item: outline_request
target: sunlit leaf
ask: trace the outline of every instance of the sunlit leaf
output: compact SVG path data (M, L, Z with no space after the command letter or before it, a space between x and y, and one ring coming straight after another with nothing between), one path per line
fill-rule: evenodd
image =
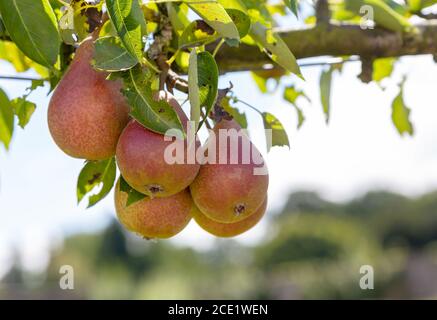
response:
M220 3L214 1L194 0L183 0L189 7L203 19L224 38L234 39L238 40L240 39L238 30L234 23L226 11Z
M9 100L5 92L0 88L0 141L5 147L7 151L13 134L14 126L14 114L13 109Z
M237 29L239 33L240 39L246 36L248 33L250 29L251 23L250 17L242 11L235 9L225 8L226 11L231 18L237 28Z
M11 101L11 104L15 114L16 114L19 120L18 124L19 124L20 127L24 129L24 128L28 123L29 122L31 117L36 109L36 104L32 102L28 101L27 101L25 97L19 97L21 98L16 98Z
M330 119L330 115L331 107L330 103L331 95L331 89L332 77L333 69L331 68L328 70L323 70L320 79L320 94L321 102L326 121L328 123Z
M190 120L194 122L194 132L197 132L201 113L200 114L201 109L199 93L198 68L197 61L197 54L195 49L193 49L190 54L189 63L188 78L189 94L189 98L191 111L190 115Z
M143 13L139 4L138 0L106 0L107 9L110 18L127 51L140 62L142 59L143 53L142 30L146 28L146 24Z
M168 129L177 129L184 131L180 120L174 109L165 100L155 101L154 93L152 89L152 79L148 76L141 67L137 66L123 73L123 77L125 88L123 91L129 102L131 109L131 116L148 129L158 133L165 134Z
M302 77L300 69L297 63L296 59L288 47L278 34L270 32L266 27L259 22L255 22L257 23L252 24L251 30L249 34L254 38L267 55L275 62L277 63L288 71Z
M297 100L300 98L304 98L305 99L309 102L311 102L309 97L301 90L297 89L293 86L290 86L284 89L284 99L292 104L295 109L297 113L298 119L298 129L300 129L303 124L305 120L305 117L302 110L297 104Z
M138 63L137 59L133 56L126 50L121 42L120 38L116 37L103 37L95 40L94 66L96 69L114 72L114 71L118 71L127 70L133 67Z
M410 114L411 110L405 104L403 96L403 91L404 81L400 86L400 91L394 100L392 104L392 121L400 135L409 134L411 137L414 133L414 129L413 125L410 120Z
M40 64L51 68L57 61L61 41L57 26L56 18L48 0L4 0L0 2L0 13L11 38L21 50L31 59Z
M373 80L377 82L381 82L384 78L390 77L394 69L394 64L396 60L397 59L391 58L382 58L380 59L376 59L373 64Z
M209 52L205 51L197 54L198 82L200 103L200 107L205 109L205 117L208 116L216 100L218 92L218 81L219 73L217 65L213 56ZM203 119L199 126L199 128L204 124L205 119Z
M262 113L264 125L265 130L272 130L271 131L271 145L269 141L269 136L266 131L267 137L267 150L270 151L271 147L276 146L285 146L290 147L289 142L288 136L285 129L281 123L273 114L266 112Z
M254 72L250 72L250 73L252 77L259 89L262 93L267 93L268 91L267 84L268 78L265 78L260 76L256 73Z
M173 28L176 33L181 34L190 23L189 19L188 18L188 6L187 6L183 3L166 3L166 5L169 17Z
M298 16L298 0L284 0L285 3L288 8L293 12L296 17Z

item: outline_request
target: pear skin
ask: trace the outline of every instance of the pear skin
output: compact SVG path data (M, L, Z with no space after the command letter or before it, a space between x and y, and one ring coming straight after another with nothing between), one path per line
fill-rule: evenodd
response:
M269 179L267 170L262 174L255 174L256 169L265 168L264 161L260 153L245 134L241 134L241 127L233 120L222 120L216 125L204 147L204 153L210 159L202 165L196 178L190 186L191 193L195 204L201 212L211 219L223 223L234 223L243 220L248 217L261 207L267 193ZM219 144L220 130L237 134L235 138L239 145L234 151L231 141L232 134L227 139L227 145ZM214 158L209 154L214 148L209 149L212 142L215 142L216 154ZM243 154L248 154L247 149L244 145L249 146L249 157L245 162ZM219 163L221 155L226 159L225 163ZM215 164L210 161L215 158ZM253 155L256 155L256 163Z
M187 158L187 140L173 138L171 141L164 140L164 135L149 130L133 119L126 127L121 135L117 146L116 157L118 166L123 177L130 186L138 191L151 197L166 197L177 193L187 188L195 178L199 170L200 166L194 157L190 163ZM171 144L178 144L184 149L183 160L179 163L172 163L167 161L164 154ZM175 98L168 93L161 91L160 98L168 101L178 114L180 119L186 130L187 123L188 119ZM199 146L198 140L195 146Z
M97 71L90 65L94 52L93 38L87 38L78 48L71 64L56 88L50 101L48 112L48 124L51 135L59 148L72 157L91 160L102 160L112 157L115 153L118 139L129 118L129 107L120 90L122 86L121 82L106 80L107 73Z
M169 238L177 234L185 228L191 219L191 215L193 203L188 189L167 198L156 198L152 199L147 197L126 207L128 194L120 190L120 182L118 180L115 191L115 204L117 216L119 220L129 231L134 232L146 238L153 239L162 239Z
M265 213L267 205L267 198L266 198L260 208L257 209L255 213L244 219L240 221L233 223L221 223L213 220L209 218L205 215L196 207L194 207L193 212L193 217L197 224L203 229L209 233L218 237L225 237L223 238L234 237L244 233L252 228L261 220Z

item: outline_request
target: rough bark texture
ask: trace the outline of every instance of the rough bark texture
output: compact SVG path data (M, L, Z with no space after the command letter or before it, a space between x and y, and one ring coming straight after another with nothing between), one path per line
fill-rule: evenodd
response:
M345 56L356 55L369 58L390 57L396 57L408 55L437 54L437 19L417 25L414 32L401 34L377 28L364 30L357 25L339 24L320 24L313 27L298 29L277 30L298 59L322 56ZM236 48L225 46L217 53L216 59L222 72L244 71L262 68L266 64L272 64L271 60L255 46L242 44ZM211 50L215 47L211 46Z

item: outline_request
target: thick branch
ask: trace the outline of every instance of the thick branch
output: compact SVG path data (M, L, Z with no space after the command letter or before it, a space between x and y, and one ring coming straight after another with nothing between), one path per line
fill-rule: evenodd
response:
M416 26L416 31L404 34L391 32L380 28L363 30L357 25L336 24L326 25L319 25L302 29L277 30L297 58L305 58L323 56L345 56L356 55L366 57L395 57L408 55L431 54L437 54L437 19ZM262 68L266 64L271 64L269 58L256 47L242 44L237 48L226 46L219 51L216 56L221 72L226 72L250 70ZM213 44L208 50L213 50Z

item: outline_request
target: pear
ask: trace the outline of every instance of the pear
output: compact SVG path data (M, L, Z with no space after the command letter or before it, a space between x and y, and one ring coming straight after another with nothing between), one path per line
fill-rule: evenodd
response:
M191 193L195 204L205 216L213 220L223 223L233 223L243 220L256 212L261 206L266 197L268 186L268 173L262 156L241 128L236 121L223 119L215 125L203 149L205 156L205 162L201 167L196 178L190 186ZM222 133L225 138L219 138Z
M199 145L198 139L193 144L194 148L188 147L187 139L175 138L171 140L165 140L164 135L151 131L143 126L135 120L131 120L121 134L117 147L116 156L118 166L123 177L130 186L138 191L151 197L166 197L177 193L183 190L189 186L196 176L199 170L200 166L195 157L195 150ZM164 99L175 109L186 131L188 119L176 99L171 94L161 91L155 94L155 99ZM180 161L178 162L166 158L166 152L168 153L172 145L183 151ZM194 153L190 162L187 155L189 149Z
M252 214L246 218L240 221L233 223L221 223L213 220L204 215L196 206L193 210L193 217L197 224L203 229L209 233L218 237L234 237L243 233L249 230L255 226L261 219L264 215L266 210L267 204L267 196L260 208L259 208Z
M157 238L160 239L169 238L175 235L184 229L191 219L191 215L193 203L188 189L167 198L158 198L152 199L147 197L132 204L127 207L127 202L128 194L120 190L120 181L116 183L115 196L115 204L117 216L119 220L128 230L136 233L146 238L153 239Z
M71 64L56 88L51 99L48 110L48 124L50 132L56 144L67 154L73 157L91 160L102 160L112 157L115 153L118 139L129 118L129 106L120 91L122 82L106 80L108 73L95 71L90 64L94 53L93 38L87 38L78 48Z

